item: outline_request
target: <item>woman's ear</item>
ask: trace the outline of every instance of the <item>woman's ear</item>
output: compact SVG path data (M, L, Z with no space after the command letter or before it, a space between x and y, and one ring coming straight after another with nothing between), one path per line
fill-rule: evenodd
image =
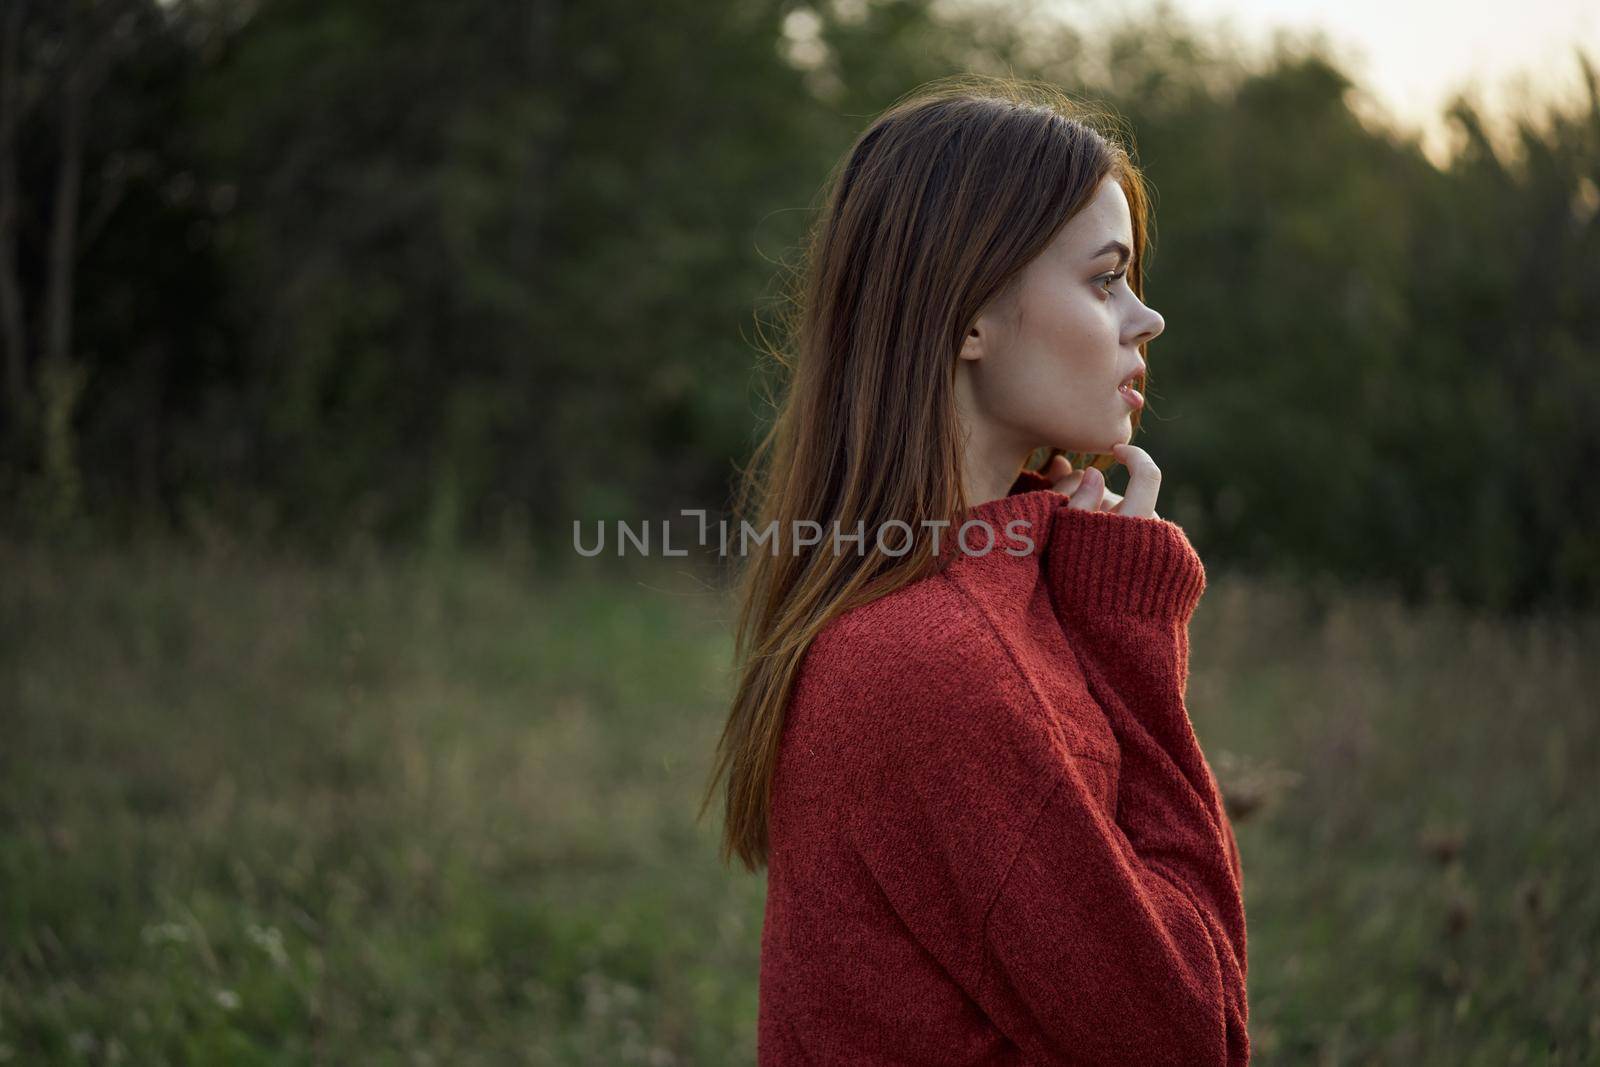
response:
M1017 289L1012 285L982 306L966 332L959 354L961 360L976 361L986 357L994 358L1004 350L1016 327L1017 319Z
M958 354L960 359L974 361L981 359L986 354L985 347L986 334L981 332L979 324L975 323L968 331Z

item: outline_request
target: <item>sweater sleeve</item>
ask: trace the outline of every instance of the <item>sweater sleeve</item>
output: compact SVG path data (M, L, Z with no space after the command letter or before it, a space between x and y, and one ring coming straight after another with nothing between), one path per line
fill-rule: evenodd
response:
M1248 1061L1245 926L1236 853L1214 780L1195 738L1184 703L1188 661L1187 623L1205 585L1203 566L1179 527L1169 522L1061 507L1057 513L1046 565L1059 619L1118 740L1121 762L1114 822L1093 807L1080 766L1066 766L998 892L985 929L989 957L981 995L1011 1013L1008 1026L1039 1035L1041 1045L1095 1062L1242 1064ZM1074 887L1064 900L1059 886Z

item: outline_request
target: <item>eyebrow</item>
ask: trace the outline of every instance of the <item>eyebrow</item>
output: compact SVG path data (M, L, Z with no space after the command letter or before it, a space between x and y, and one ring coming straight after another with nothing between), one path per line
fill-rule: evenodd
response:
M1119 240L1112 239L1091 254L1091 259L1098 258L1107 253L1114 251L1118 252L1118 260L1119 266L1131 258L1131 249Z

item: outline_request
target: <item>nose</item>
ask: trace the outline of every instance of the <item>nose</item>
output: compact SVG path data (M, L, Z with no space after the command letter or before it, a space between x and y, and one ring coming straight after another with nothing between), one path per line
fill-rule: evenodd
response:
M1142 312L1132 320L1133 337L1132 344L1139 345L1154 339L1164 331L1165 325L1163 316L1152 308L1141 304Z

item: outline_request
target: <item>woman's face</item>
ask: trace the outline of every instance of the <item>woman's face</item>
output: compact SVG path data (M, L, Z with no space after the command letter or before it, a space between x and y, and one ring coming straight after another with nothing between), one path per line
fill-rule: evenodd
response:
M1143 366L1138 346L1163 332L1164 318L1136 297L1125 277L1132 246L1132 222L1122 185L1108 176L1088 205L1067 223L1047 248L1024 268L1012 293L984 309L966 337L957 370L957 403L969 433L969 461L980 464L979 477L1008 479L1037 446L1054 446L1069 452L1103 453L1131 439L1134 405L1119 386Z

